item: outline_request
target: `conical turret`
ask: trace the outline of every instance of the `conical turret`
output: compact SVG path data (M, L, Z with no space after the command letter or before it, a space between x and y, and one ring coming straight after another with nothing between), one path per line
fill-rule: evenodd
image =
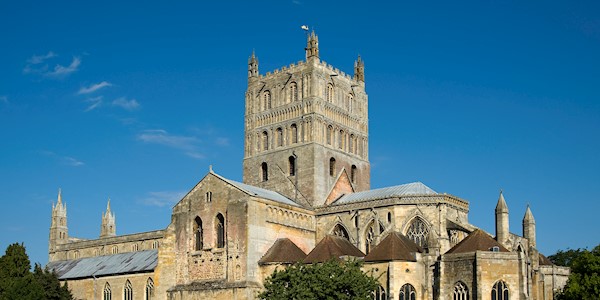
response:
M109 197L107 205L106 212L102 214L102 222L101 229L100 238L115 236L116 236L115 216L113 212L111 212L110 203L110 199Z
M508 207L501 191L495 211L496 231L496 240L502 244L506 244L508 240L509 234L509 214Z
M536 233L535 220L532 213L530 208L528 204L525 214L523 218L523 236L529 241L529 245L532 247L536 247Z

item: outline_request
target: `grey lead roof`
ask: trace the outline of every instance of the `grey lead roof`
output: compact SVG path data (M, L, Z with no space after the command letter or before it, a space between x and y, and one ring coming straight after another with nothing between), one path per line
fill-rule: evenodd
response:
M372 200L413 195L435 195L439 194L419 181L401 185L382 188L343 195L343 196L333 203L334 205L339 204Z
M225 181L235 186L241 190L247 193L258 197L263 198L290 205L299 207L301 206L290 199L276 192L246 184L227 179L221 176L218 176Z
M48 268L55 271L61 280L68 279L96 277L111 275L122 274L145 272L150 272L154 270L157 264L158 256L158 250L147 250L143 251L103 256L84 258L73 260L60 261L52 262L47 265Z

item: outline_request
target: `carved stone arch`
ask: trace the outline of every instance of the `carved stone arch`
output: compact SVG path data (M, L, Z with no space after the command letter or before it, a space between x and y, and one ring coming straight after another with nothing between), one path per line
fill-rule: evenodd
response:
M336 223L336 225L331 229L330 234L346 238L349 242L350 241L350 237L348 229L342 224L344 223Z

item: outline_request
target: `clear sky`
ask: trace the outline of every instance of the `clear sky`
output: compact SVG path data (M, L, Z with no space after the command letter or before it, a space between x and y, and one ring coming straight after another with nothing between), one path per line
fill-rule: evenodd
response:
M160 229L169 225L172 206L207 173L211 164L219 175L241 181L243 146L243 119L248 57L255 49L263 73L304 59L305 35L299 26L307 24L319 34L321 58L349 74L359 53L365 61L366 87L369 97L371 181L373 188L420 181L437 191L452 194L470 201L470 223L494 233L494 209L501 188L509 206L511 232L521 234L521 221L528 202L536 219L539 250L548 255L565 248L592 247L600 243L599 194L600 180L600 1L391 1L387 3L290 0L279 1L145 1L132 4L125 1L1 1L0 10L0 252L13 242L24 242L33 261L46 264L51 208L60 187L68 209L69 235L82 238L98 238L101 216L109 197L116 217L118 235Z

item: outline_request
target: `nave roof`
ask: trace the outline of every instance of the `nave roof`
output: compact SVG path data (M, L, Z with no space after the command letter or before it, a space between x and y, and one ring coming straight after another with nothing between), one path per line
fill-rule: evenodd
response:
M82 278L97 277L122 274L148 272L152 272L157 265L158 259L158 250L149 250L111 255L83 258L70 260L50 262L47 266L50 270L54 270L60 280Z

